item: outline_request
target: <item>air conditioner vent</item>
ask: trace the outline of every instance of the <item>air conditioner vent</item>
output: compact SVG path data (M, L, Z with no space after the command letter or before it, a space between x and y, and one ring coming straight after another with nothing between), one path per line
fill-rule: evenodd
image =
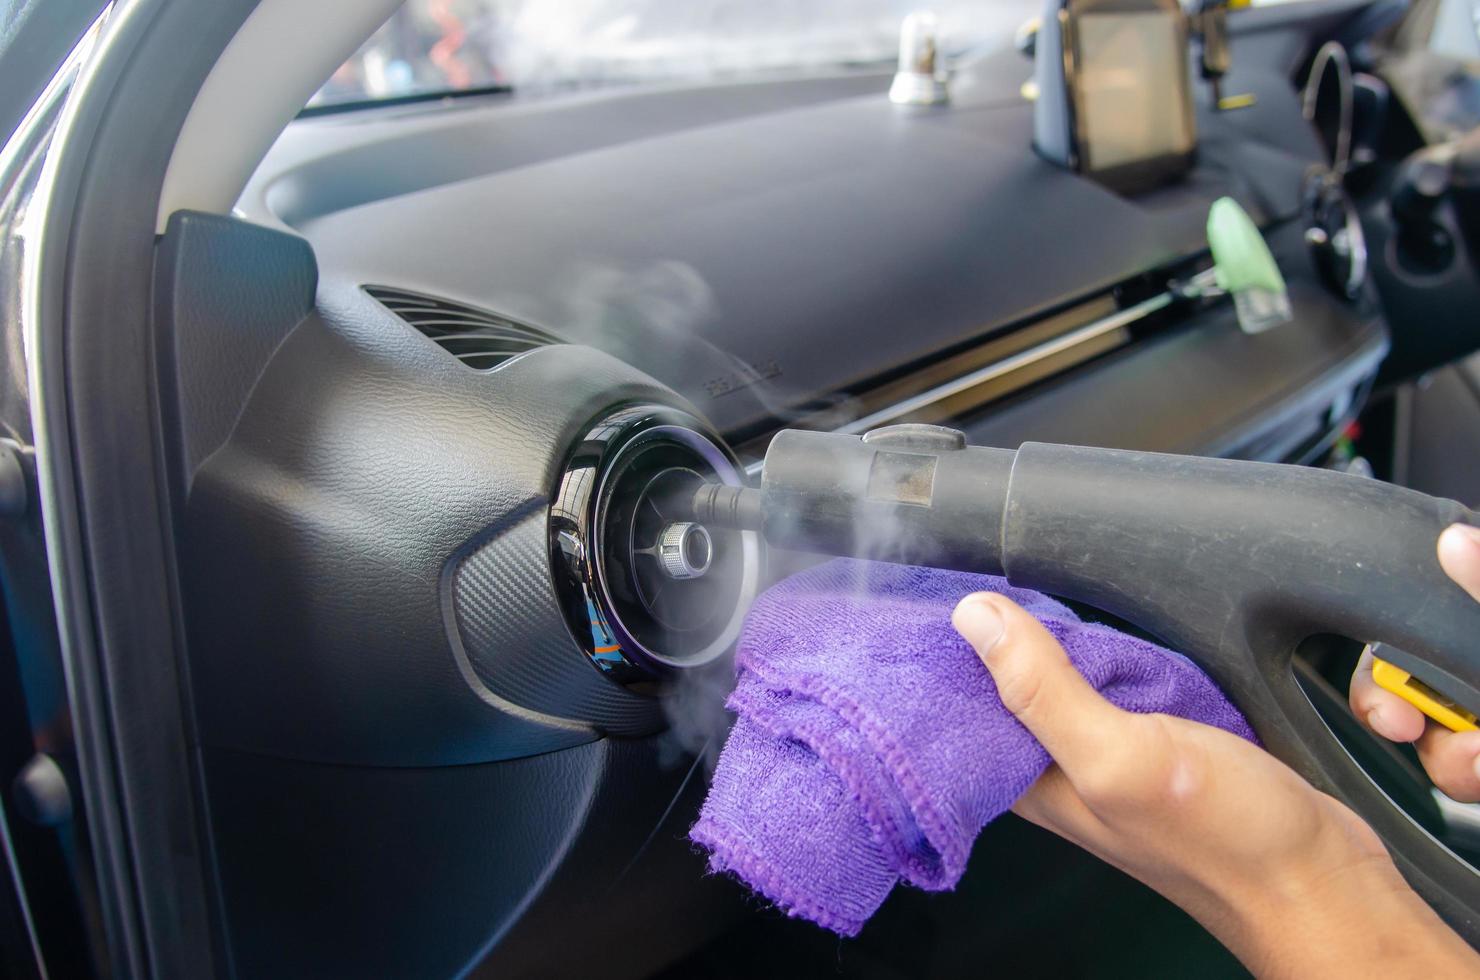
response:
M491 369L516 356L539 347L562 343L559 339L539 329L484 310L432 296L384 286L364 286L366 293L471 368L483 370Z

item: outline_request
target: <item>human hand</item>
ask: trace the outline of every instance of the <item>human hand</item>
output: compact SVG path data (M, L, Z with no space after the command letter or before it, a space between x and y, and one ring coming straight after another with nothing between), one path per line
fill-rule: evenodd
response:
M1391 741L1413 743L1423 766L1440 790L1459 802L1480 802L1480 732L1454 732L1427 717L1415 707L1396 695L1378 686L1372 678L1373 657L1369 652L1364 652L1353 675L1349 690L1349 703L1356 717L1372 732ZM1454 524L1440 535L1437 546L1439 561L1445 572L1474 598L1480 602L1480 529Z
M978 592L959 603L952 622L989 668L1005 706L1040 740L1055 762L1013 808L1021 816L1073 842L1159 891L1198 919L1258 975L1303 975L1352 970L1366 975L1387 957L1411 970L1410 944L1385 942L1384 936L1409 934L1446 965L1479 966L1472 953L1405 884L1375 833L1345 805L1318 791L1265 751L1228 732L1171 716L1129 713L1109 703L1078 673L1054 637L1026 611L1002 596Z

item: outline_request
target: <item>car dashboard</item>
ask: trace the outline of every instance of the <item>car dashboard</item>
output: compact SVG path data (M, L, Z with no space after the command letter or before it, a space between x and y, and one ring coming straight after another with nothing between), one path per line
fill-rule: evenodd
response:
M702 945L747 912L733 885L708 876L685 840L723 724L723 675L694 671L681 699L655 697L634 616L598 570L608 477L664 431L687 433L659 450L728 483L754 476L772 434L788 426L855 432L904 420L951 424L979 444L1011 447L1032 440L1294 462L1314 461L1352 421L1392 341L1372 287L1333 284L1311 243L1310 181L1331 159L1303 112L1297 82L1314 44L1368 4L1332 2L1236 12L1229 109L1196 84L1197 156L1182 180L1130 196L1064 169L1034 153L1029 61L1008 48L957 65L946 106L895 106L879 71L588 92L528 100L497 93L299 118L280 138L239 200L234 218L177 212L159 245L155 285L180 437L172 447L192 688L222 906L237 973L647 973ZM1293 321L1258 335L1241 331L1231 299L1208 292L1208 208L1224 196L1238 201L1263 231L1288 285ZM764 569L744 550L740 600L808 558L774 549ZM231 267L247 296L192 287Z
M1305 244L1304 174L1328 160L1291 80L1306 54L1301 34L1281 30L1277 11L1257 11L1270 25L1240 34L1238 64L1223 84L1247 107L1218 111L1205 85L1196 91L1199 154L1193 171L1174 185L1128 198L1032 153L1032 104L1020 94L1032 64L1008 48L958 67L947 107L900 107L886 100L887 74L580 95L524 105L497 96L429 108L400 108L304 119L288 130L239 205L249 218L290 226L312 243L325 279L404 290L537 327L555 341L596 346L676 389L746 456L757 459L769 434L782 424L832 428L906 420L949 421L992 445L1039 439L1186 452L1256 453L1285 396L1308 401L1314 380L1333 401L1351 392L1383 352L1383 327L1369 296L1347 298L1323 283ZM1238 333L1228 304L1158 304L1177 284L1207 267L1207 208L1222 195L1238 199L1271 238L1298 308L1295 327L1255 338ZM1010 397L1051 377L1061 390L1053 399ZM975 371L1000 367L974 385Z

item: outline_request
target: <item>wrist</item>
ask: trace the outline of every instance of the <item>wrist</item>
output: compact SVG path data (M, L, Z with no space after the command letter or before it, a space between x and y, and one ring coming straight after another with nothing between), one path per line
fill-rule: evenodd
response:
M1365 975L1388 971L1403 976L1426 964L1437 970L1459 964L1473 970L1476 956L1410 888L1386 853L1358 855L1344 865L1319 868L1291 868L1272 877L1263 889L1228 906L1236 909L1230 935L1221 938L1255 975L1263 977L1301 977L1317 975Z
M1338 868L1297 866L1282 869L1253 894L1239 902L1239 948L1233 949L1258 976L1307 975L1330 956L1354 952L1353 939L1384 937L1392 929L1410 926L1414 911L1409 902L1416 899L1385 854L1380 857L1358 859Z

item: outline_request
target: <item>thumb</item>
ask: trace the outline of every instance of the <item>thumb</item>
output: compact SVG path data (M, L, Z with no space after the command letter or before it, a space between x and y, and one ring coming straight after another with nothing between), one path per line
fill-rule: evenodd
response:
M1454 524L1444 530L1439 537L1437 547L1440 564L1448 576L1467 591L1472 597L1480 601L1480 529L1464 524Z
M1032 615L1002 595L982 592L969 595L958 604L952 616L953 626L975 649L993 677L1004 705L1043 745L1050 755L1069 773L1102 755L1107 735L1125 714L1107 701L1078 672L1057 640Z

